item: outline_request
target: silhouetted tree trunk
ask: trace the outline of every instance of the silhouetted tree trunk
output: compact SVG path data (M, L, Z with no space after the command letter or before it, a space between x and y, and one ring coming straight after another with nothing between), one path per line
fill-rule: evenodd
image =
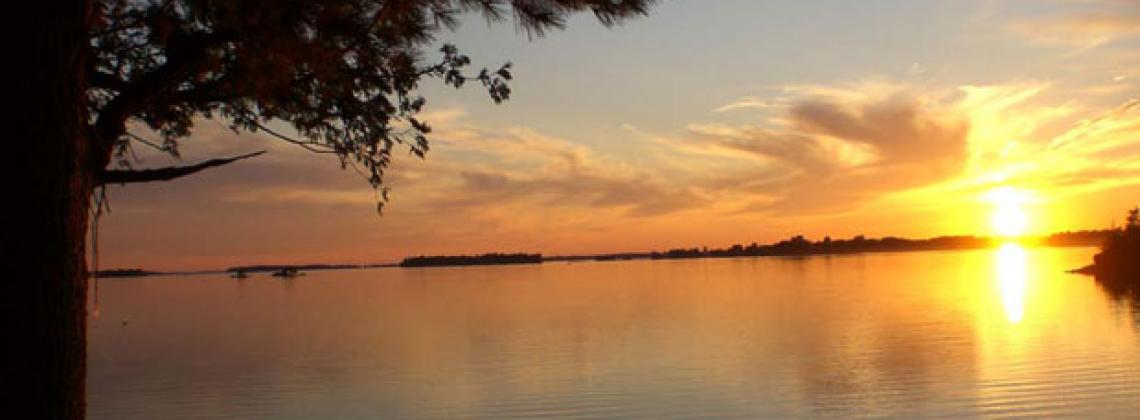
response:
M89 1L54 0L23 3L9 24L14 30L9 41L16 46L3 66L15 73L4 80L9 101L17 109L7 112L6 151L16 158L1 165L8 190L4 194L3 239L0 311L3 335L0 366L0 418L83 418L85 409L86 311L85 233L88 223L88 206L93 186L93 161L85 131L83 70L85 62Z

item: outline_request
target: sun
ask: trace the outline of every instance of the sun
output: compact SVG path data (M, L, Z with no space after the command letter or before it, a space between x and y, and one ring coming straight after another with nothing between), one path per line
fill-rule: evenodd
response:
M1006 186L993 188L985 194L984 198L993 205L993 210L990 216L990 224L994 234L1001 237L1011 238L1025 235L1029 227L1029 217L1022 205L1027 201L1028 193L1023 190Z

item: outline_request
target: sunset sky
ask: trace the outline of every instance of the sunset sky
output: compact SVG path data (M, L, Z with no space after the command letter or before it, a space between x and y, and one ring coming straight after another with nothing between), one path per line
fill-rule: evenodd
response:
M994 222L1017 210L1028 234L1107 227L1140 201L1140 2L1131 0L663 1L648 16L608 30L589 16L578 16L563 30L530 41L508 24L490 27L473 15L456 32L442 32L438 41L456 44L478 67L514 63L512 100L496 107L477 86L455 90L428 79L422 92L429 101L423 118L435 128L431 152L424 161L401 152L385 180L393 192L382 218L375 213L376 193L353 170L341 170L338 160L258 135L235 135L219 121L201 120L181 146L184 162L263 149L271 153L173 182L107 187L111 210L100 223L100 266L167 270L223 268L235 264L392 262L409 255L526 251L552 255L631 251L775 241L800 233L810 238L893 235L910 237L1004 233ZM139 148L138 168L178 162Z

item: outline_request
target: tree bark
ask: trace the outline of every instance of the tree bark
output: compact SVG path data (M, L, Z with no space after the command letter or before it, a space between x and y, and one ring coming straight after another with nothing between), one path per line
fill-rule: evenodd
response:
M8 186L4 217L0 217L3 240L0 255L4 277L0 282L0 322L4 323L4 340L0 349L0 418L79 419L85 416L86 314L87 275L85 265L85 240L94 175L85 111L84 67L91 5L89 0L30 1L11 24L16 49L5 67L16 73L5 78L8 97L17 110L7 113L9 131L6 153L15 156L0 166Z

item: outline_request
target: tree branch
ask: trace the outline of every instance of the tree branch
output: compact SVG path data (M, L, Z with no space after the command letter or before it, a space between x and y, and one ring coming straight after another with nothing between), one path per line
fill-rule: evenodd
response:
M126 122L129 117L164 95L170 95L173 89L196 71L206 60L209 48L224 42L228 39L229 34L224 32L215 33L174 33L166 46L165 54L166 62L149 73L127 82L118 89L119 93L98 111L97 118L93 124L97 149L96 164L104 164L109 160L112 144L126 132Z
M157 151L164 153L173 154L167 147L150 141L135 134L128 132L124 133L130 138L141 143L146 145L152 148ZM175 153L174 156L178 157Z
M125 89L128 84L118 77L110 73L104 72L94 68L89 68L87 74L88 81L92 87L120 92Z
M251 122L260 130L280 140L297 145L313 153L338 153L335 149L325 144L309 141L305 141L292 138L279 133L255 121Z
M210 168L225 165L240 160L254 157L265 153L267 151L264 150L227 158L218 158L187 166L174 166L162 168L139 170L104 170L99 179L100 185L137 183L157 181L168 181L192 174Z

